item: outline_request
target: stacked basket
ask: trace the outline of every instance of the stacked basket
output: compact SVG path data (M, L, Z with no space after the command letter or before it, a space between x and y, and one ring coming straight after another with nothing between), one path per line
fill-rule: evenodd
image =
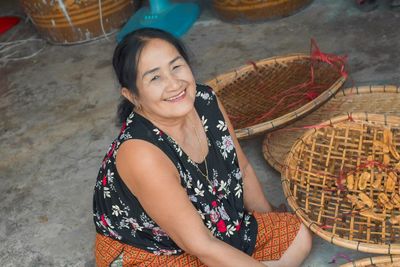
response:
M208 83L216 92L227 111L238 138L248 138L257 134L267 133L263 142L263 153L266 160L277 170L281 172L283 189L290 207L315 234L332 243L347 248L370 253L379 253L388 255L356 261L344 266L400 266L400 258L392 254L400 254L400 158L400 112L398 108L400 101L400 88L396 86L368 86L340 89L346 78L337 62L325 62L322 57L318 58L302 54L298 54L266 59L246 65L228 73L220 75Z

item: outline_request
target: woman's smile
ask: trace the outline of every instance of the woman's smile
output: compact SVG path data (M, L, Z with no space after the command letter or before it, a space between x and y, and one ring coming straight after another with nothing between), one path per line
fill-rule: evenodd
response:
M186 61L173 45L161 39L153 39L148 41L142 50L138 62L138 73L136 83L138 89L138 93L136 97L137 104L141 106L141 111L143 115L154 122L158 122L174 120L178 118L183 118L193 110L196 92L196 84L190 67Z
M186 94L186 89L185 89L181 91L177 94L164 100L165 101L172 102L176 103L174 102L179 102L181 100L185 98Z

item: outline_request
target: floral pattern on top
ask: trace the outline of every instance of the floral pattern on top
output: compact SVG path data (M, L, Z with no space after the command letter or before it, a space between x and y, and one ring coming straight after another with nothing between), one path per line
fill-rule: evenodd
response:
M215 94L210 87L198 84L195 102L195 107L205 130L209 147L209 152L206 158L209 176L207 180L202 174L197 163L190 158L175 140L159 129L145 118L133 112L127 119L121 130L120 134L110 146L102 162L94 189L93 206L94 222L98 233L108 236L126 244L140 248L158 255L175 255L184 253L165 232L162 228L153 221L143 208L138 200L129 190L120 177L116 168L115 160L118 149L125 141L132 139L139 139L147 141L159 147L174 163L181 178L181 185L186 191L189 199L198 212L204 224L212 233L215 237L241 250L250 255L254 249L257 232L257 224L253 216L244 209L242 175L237 160L236 151L226 123L218 105Z

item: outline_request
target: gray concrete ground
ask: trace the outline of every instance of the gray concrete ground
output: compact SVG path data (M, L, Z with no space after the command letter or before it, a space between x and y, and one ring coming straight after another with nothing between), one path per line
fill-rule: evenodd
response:
M110 62L115 42L103 40L75 46L53 46L45 43L43 52L31 59L9 63L0 67L0 142L1 146L0 179L0 266L94 266L93 245L95 233L92 221L92 190L101 159L108 145L118 132L113 123L119 93ZM309 52L310 38L314 36L323 52L348 55L352 81L346 84L400 84L399 45L400 10L395 11L382 7L370 13L362 13L354 7L352 1L315 0L309 7L294 15L286 18L254 24L235 25L219 21L206 6L199 21L183 38L194 56L193 64L198 81L203 82L218 74L253 60L295 52ZM267 196L274 205L284 202L279 176L263 159L261 151L262 136L241 142L262 181ZM303 266L336 266L327 264L335 254L343 252L355 259L364 258L366 254L334 246L315 236L313 251ZM0 4L0 15L20 14L14 0L3 0ZM20 25L26 36L35 34L29 23ZM339 258L338 263L346 262Z

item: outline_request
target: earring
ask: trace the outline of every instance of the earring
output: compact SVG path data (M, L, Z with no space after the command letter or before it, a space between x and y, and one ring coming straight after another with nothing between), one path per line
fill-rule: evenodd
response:
M135 105L135 107L136 111L140 111L142 108L143 107L139 104Z

